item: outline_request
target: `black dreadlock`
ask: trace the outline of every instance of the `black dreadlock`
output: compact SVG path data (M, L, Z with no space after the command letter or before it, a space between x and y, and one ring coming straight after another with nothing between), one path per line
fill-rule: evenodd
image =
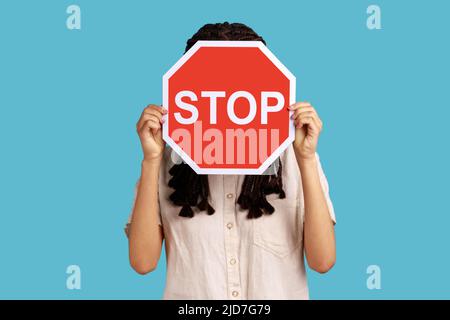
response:
M208 215L212 215L215 211L208 201L209 193L208 175L199 175L185 163L176 164L168 171L172 176L168 184L174 191L169 198L173 204L182 207L179 216L186 217L193 217L195 212L191 207L196 207L200 211L206 211ZM283 189L281 160L275 175L246 175L237 202L242 210L248 210L247 218L258 218L265 214L272 214L275 210L273 206L267 201L266 196L270 194L278 194L280 199L285 198L285 193ZM226 23L206 24L195 33L187 42L185 53L199 40L221 40L244 41L260 41L266 44L263 38L246 25L239 23Z

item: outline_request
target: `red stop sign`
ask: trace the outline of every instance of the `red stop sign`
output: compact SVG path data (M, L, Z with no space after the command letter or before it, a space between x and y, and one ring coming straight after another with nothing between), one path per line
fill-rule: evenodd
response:
M163 137L166 142L176 152L199 174L262 174L294 140L294 126L287 107L295 102L295 77L287 69L268 49L261 41L198 41L163 77L163 104L168 110L167 118L163 126Z

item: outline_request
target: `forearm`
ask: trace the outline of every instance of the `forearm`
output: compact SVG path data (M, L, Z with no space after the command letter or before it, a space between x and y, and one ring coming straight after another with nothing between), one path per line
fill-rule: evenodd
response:
M141 168L141 175L138 187L134 209L132 215L132 219L129 232L129 255L130 263L137 272L143 274L152 271L157 265L161 252L163 236L162 229L158 222L159 207L158 196L158 183L161 161L151 161L143 160Z
M335 247L334 225L331 219L325 196L321 185L316 156L306 159L297 156L297 160L301 174L303 188L305 212L304 219L304 245L306 258L309 266L313 269L319 272L327 272L334 264L336 256Z

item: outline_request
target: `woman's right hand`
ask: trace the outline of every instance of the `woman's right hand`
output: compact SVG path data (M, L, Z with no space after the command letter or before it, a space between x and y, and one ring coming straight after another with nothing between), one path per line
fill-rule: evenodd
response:
M138 122L137 121L136 127L141 143L142 148L144 156L144 160L161 160L164 149L165 144L162 138L162 129L163 117L167 112L167 110L160 106L149 104L143 111Z

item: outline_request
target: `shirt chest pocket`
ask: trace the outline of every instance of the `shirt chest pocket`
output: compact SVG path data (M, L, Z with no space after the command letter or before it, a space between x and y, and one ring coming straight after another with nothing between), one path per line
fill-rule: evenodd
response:
M301 221L301 217L298 211L297 201L288 199L267 199L275 209L275 212L271 215L265 215L252 221L253 225L253 241L254 245L258 246L280 258L283 258L299 248L301 244L303 236L303 225Z

